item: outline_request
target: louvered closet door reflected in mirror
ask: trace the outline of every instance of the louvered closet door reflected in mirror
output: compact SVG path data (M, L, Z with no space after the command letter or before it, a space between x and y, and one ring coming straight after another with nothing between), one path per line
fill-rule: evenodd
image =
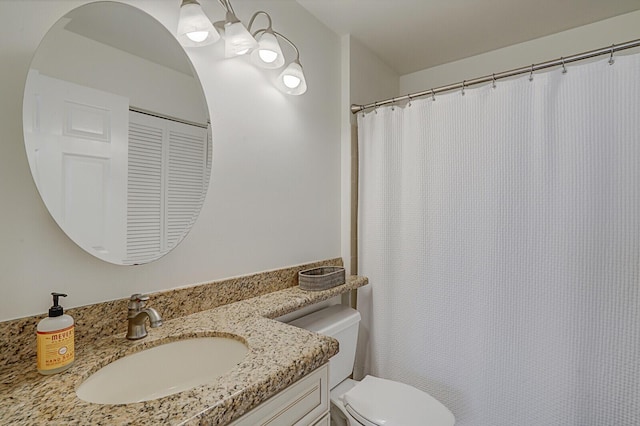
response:
M206 128L195 126L136 112L130 112L129 127L129 140L127 206L126 264L131 264L147 262L157 259L177 245L185 235L197 218L206 188L203 187L207 180L207 165L208 133Z

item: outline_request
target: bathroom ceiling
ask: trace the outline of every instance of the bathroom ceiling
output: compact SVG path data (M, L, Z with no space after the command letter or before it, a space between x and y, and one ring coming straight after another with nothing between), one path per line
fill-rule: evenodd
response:
M338 34L350 34L366 46L400 75L405 74L530 40L640 9L640 0L296 0L305 8Z

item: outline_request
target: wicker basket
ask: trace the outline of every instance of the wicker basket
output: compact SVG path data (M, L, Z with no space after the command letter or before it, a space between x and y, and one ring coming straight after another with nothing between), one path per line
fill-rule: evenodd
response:
M328 289L345 283L345 270L343 267L325 266L302 271L300 271L298 275L300 288L304 290L319 291Z

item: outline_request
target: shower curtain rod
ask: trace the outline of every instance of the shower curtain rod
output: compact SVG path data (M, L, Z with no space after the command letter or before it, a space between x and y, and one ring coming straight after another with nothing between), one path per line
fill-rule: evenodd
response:
M441 93L458 89L463 89L470 86L498 80L523 74L532 73L536 71L557 66L563 66L566 64L591 58L607 54L611 54L610 63L613 64L613 54L615 52L640 46L640 39L636 39L631 41L585 52L574 55L514 69L493 74L435 88L402 96L392 98L363 105L351 104L351 112L354 114L367 109L395 103L400 101L411 100L419 97L428 96L434 96Z

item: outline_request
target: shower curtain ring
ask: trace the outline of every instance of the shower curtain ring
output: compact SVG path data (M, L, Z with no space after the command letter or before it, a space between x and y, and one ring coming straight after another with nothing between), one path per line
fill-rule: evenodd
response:
M378 114L378 102L374 102L374 113L377 114Z
M562 69L563 67L562 73L565 74L567 73L567 70L565 66L565 61L564 57L561 57L562 65Z
M492 73L492 88L496 89L496 82L495 73Z
M615 44L612 44L611 47L610 51L610 55L609 62L608 60L609 65L613 65L615 62L615 61L613 57L614 52Z
M462 85L462 89L461 93L463 97L465 94L465 84L466 80L463 80Z
M411 99L411 94L408 94L407 96L408 100L407 107L411 107L412 103L411 105L412 97Z
M534 64L532 64L531 67L530 75L529 77L529 81L533 81L533 74L534 68Z
M431 91L432 97L432 101L436 101L434 89L432 87Z
M392 104L391 109L393 111L395 111L395 97L393 97L391 103Z

